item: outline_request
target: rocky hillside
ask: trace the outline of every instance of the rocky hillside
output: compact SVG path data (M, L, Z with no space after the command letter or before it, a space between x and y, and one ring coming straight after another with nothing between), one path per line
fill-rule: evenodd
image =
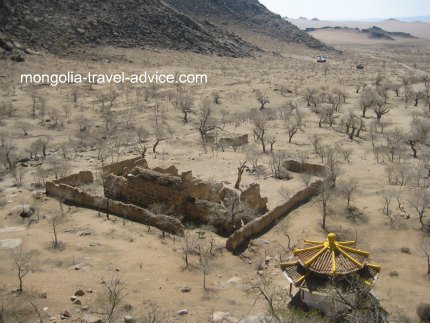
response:
M264 34L278 39L284 41L296 43L302 43L312 48L321 50L330 49L326 45L307 34L280 16L273 13L269 10L257 0L166 0L164 1L177 10L189 15L195 19L201 21L207 20L219 26L223 26L228 29L233 27Z
M0 34L16 39L36 49L44 49L54 53L66 54L75 47L82 44L97 45L110 45L128 47L146 47L165 48L179 50L189 50L200 53L235 57L248 56L255 48L247 43L237 36L208 22L198 22L194 19L166 5L159 0L88 0L84 1L68 0L0 0Z

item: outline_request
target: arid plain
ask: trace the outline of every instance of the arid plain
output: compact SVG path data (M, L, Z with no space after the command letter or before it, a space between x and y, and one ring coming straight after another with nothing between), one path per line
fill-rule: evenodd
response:
M249 32L240 36L264 50L248 58L228 58L165 50L120 49L111 47L77 48L72 55L64 57L47 54L26 56L26 62L1 61L0 82L0 134L3 147L10 144L14 157L27 160L12 174L7 171L7 159L2 155L3 176L0 185L0 228L18 228L0 231L0 240L21 239L23 249L31 255L21 294L12 293L18 286L14 249L0 247L0 292L7 322L32 322L38 317L77 322L86 315L98 316L104 311L106 291L101 279L117 274L121 277L124 298L115 314L119 322L129 315L143 322L209 322L213 312L229 312L238 319L267 312L267 303L251 290L263 280L271 281L269 290L289 288L278 264L292 256L292 248L303 246L303 239L324 240L328 232L334 232L343 239L356 239L362 249L369 251L371 260L383 267L373 291L393 321L417 321L416 306L430 298L430 281L427 272L427 260L423 246L428 239L429 208L429 114L430 30L427 26L428 34L412 40L379 41L342 31L316 31L311 35L340 50L322 53L299 45L291 45ZM144 148L149 167L177 167L180 173L192 169L194 176L234 189L239 165L246 161L248 168L242 176L241 189L255 182L261 186L261 195L268 198L268 208L272 209L314 179L290 171L291 179L278 179L274 170L276 159L292 159L321 164L327 163L327 151L336 154L337 187L331 195L325 231L317 197L288 214L269 230L251 241L247 249L235 255L225 250L225 238L212 233L210 227L189 227L187 235L196 237L194 249L212 242L216 251L203 266L198 253L190 253L190 266L185 268L183 238L162 234L160 230L112 216L109 221L103 214L74 206L62 206L56 199L45 196L42 181L84 170L99 171L101 164L141 156ZM25 73L58 73L70 70L80 72L117 73L121 72L206 73L208 84L181 85L65 85L57 86L20 84L19 75ZM249 144L224 149L212 144L203 146L199 131L203 106L210 106L219 134L249 134ZM348 210L342 187L349 180L358 183ZM369 106L363 118L366 96L377 95L385 100L383 112L374 104ZM257 118L264 119L266 154L255 132ZM184 112L177 100L178 93L185 94L192 103L187 112L189 121L184 123ZM70 298L79 287L86 291L79 305L73 304ZM29 218L19 217L24 205L34 207L36 213ZM60 219L56 225L59 247L53 248L53 217ZM358 136L347 132L352 121L361 131ZM320 54L327 56L327 64L318 64L315 57ZM261 94L268 101L262 110L257 98ZM40 139L47 142L46 157L40 147ZM422 226L419 217L419 203L423 203ZM33 97L38 98L33 116ZM414 159L411 141L418 154ZM305 315L296 321L310 321ZM198 238L202 231L207 231L202 240ZM428 204L416 198L423 195Z

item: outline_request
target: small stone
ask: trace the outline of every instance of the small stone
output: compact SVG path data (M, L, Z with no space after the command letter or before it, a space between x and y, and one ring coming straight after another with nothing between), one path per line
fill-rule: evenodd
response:
M79 298L75 296L71 296L70 299L72 302L73 302Z
M77 298L74 302L73 300L73 304L78 305L82 305L82 304L79 298Z
M64 311L61 311L60 315L66 317L64 318L68 318L71 317L70 313L66 310L62 310Z
M39 292L39 297L45 299L47 298L47 292L41 292L40 294Z
M80 230L82 231L78 231L76 234L76 235L81 236L87 236L91 235L91 232L87 230Z
M183 309L178 311L175 313L178 315L187 315L188 314L188 310L187 309Z
M184 293L187 293L191 292L191 288L189 287L183 287L179 290Z
M98 316L90 314L85 314L82 320L82 323L102 323L104 322L103 319Z
M88 311L89 310L89 306L82 306L81 309L81 311Z
M264 272L262 270L258 270L260 271L257 271L257 273L259 276L263 276Z
M82 289L77 289L74 294L76 296L83 296L85 295L85 291Z
M126 316L124 316L124 322L127 323L131 323L135 322L134 318L132 316L128 315Z

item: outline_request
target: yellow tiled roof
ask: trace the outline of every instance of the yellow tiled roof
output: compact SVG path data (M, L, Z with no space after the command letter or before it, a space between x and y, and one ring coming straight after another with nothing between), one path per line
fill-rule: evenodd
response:
M359 270L363 268L369 255L368 252L355 248L356 242L354 241L346 241L342 242L336 241L336 235L332 233L329 233L326 241L315 241L305 240L304 243L309 247L294 250L293 252L302 266L315 273L330 275L345 274L351 273ZM380 267L376 265L366 264L368 266L379 271Z

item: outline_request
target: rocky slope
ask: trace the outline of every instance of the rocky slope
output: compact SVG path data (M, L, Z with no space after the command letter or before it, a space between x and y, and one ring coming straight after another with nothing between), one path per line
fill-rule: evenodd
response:
M329 47L302 31L294 25L268 10L264 5L260 4L258 0L166 0L164 1L174 8L189 15L195 19L201 21L207 20L214 24L228 29L232 27L244 29L276 38L280 40L295 43L303 43L309 47L321 50L329 49Z
M9 36L35 48L48 50L54 53L66 53L81 44L100 45L110 45L128 47L146 47L165 48L179 50L189 50L200 53L235 57L248 56L255 48L236 36L208 22L198 22L157 0L108 0L104 1L94 0L81 1L71 0L0 0L0 33L5 36Z

